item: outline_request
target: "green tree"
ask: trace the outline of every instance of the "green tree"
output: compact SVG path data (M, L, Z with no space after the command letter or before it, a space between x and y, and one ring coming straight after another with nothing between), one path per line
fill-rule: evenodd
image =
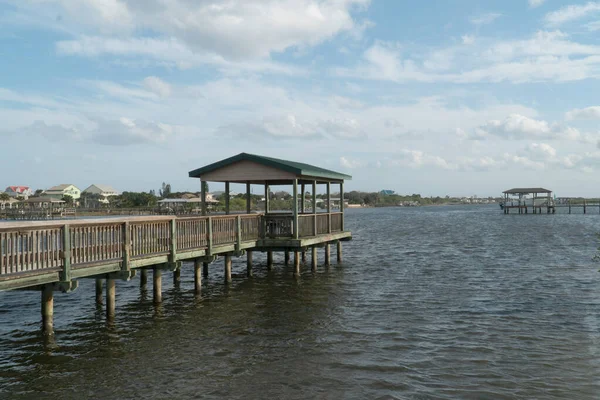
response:
M162 198L168 198L171 193L171 185L168 183L163 182L162 185L161 189L159 191L159 196Z
M9 200L11 197L7 193L3 192L1 193L0 194L0 200L5 201Z
M62 198L62 199L65 203L66 206L71 207L73 206L74 202L74 200L72 196L68 195L64 195Z

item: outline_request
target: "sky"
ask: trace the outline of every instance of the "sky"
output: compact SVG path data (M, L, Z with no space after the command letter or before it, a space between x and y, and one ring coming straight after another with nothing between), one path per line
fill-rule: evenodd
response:
M505 189L524 186L547 187L560 196L600 196L600 1L514 0L489 1L293 0L0 0L0 132L1 186L24 185L44 189L62 183L72 183L83 189L93 183L110 185L121 191L149 191L168 181L174 191L199 190L199 181L188 177L188 171L242 152L306 162L354 176L344 189L372 191L391 189L401 194L498 196Z

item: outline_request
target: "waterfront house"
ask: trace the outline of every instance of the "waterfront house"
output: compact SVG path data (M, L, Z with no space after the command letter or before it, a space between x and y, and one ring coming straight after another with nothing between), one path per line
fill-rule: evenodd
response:
M80 189L75 186L71 184L59 184L61 185L54 186L43 192L42 196L46 197L50 197L54 199L62 199L66 195L70 196L75 200L79 199L81 195Z
M0 210L18 208L20 203L19 200L12 198L5 200L0 200Z
M14 198L21 197L25 199L29 198L28 197L33 195L33 191L27 186L9 186L5 189L5 193Z
M118 192L113 188L107 185L92 184L81 193L84 194L94 194L99 196L98 202L102 204L109 204L109 197L118 195Z
M65 201L57 199L50 197L33 197L28 199L21 202L23 208L28 209L52 209L62 207L65 203Z

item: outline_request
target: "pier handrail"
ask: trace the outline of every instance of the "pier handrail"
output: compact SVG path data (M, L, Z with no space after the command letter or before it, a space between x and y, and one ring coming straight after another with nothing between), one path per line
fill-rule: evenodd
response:
M210 255L215 246L231 246L231 250L240 250L243 243L255 243L260 239L292 237L293 215L232 214L226 215L179 217L166 217L158 216L144 217L109 218L97 221L75 220L32 222L11 222L0 224L0 282L14 276L59 273L61 281L70 280L73 272L95 267L101 264L114 263L116 270L129 270L131 262L135 263L150 258L164 257L165 262L175 262L180 254L191 257L200 253ZM299 216L300 237L314 236L343 231L343 212L304 214Z

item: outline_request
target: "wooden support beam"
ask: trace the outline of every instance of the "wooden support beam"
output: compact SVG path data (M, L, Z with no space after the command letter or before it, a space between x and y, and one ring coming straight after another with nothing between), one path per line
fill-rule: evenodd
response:
M252 277L253 275L253 252L249 250L248 252L247 250L247 275L248 277Z
M267 268L270 272L273 268L273 251L267 251Z
M224 258L224 279L226 284L227 284L231 283L232 279L232 274L231 276L232 268L232 256L230 255L225 255Z
M207 182L203 181L201 181L201 213L203 216L207 215L207 204L206 200L207 190Z
M317 248L318 247L314 246L312 248L312 266L311 264L312 270L313 272L317 272L318 256L317 252Z
M316 180L312 182L312 201L313 221L313 236L317 236L317 209L316 202L317 198L316 197L316 192L317 182Z
M294 274L295 276L299 276L300 274L300 252L296 250L294 252Z
M265 184L265 214L267 214L269 213L270 205L270 186L267 184Z
M304 248L302 251L302 263L305 264L307 260L306 255L306 251Z
M299 238L298 215L298 179L294 179L293 182L293 236L294 240Z
M225 199L225 211L226 215L229 215L230 213L230 182L225 182L225 195L224 193Z
M53 296L54 290L53 285L43 285L41 292L41 303L42 325L42 330L45 335L53 335L53 311L54 301Z
M325 262L324 262L326 266L330 266L330 244L328 243L326 243L324 247L325 255Z
M251 213L251 209L252 205L251 200L251 186L250 182L247 182L246 185L246 213L249 214Z
M328 220L327 225L328 233L332 233L331 218L331 183L327 181L327 206Z
M209 273L209 263L207 262L203 262L203 271L202 273L204 278L207 278Z
M155 304L160 304L162 301L162 268L155 266L153 269L153 300Z
M140 279L140 287L145 290L147 285L148 277L148 271L146 268L142 268L141 270Z
M181 270L182 269L178 268L173 271L173 285L175 286L179 286L181 281Z
M288 250L284 251L284 263L286 266L289 265L290 259L290 254Z
M344 185L343 181L341 182L340 183L340 204L341 222L341 231L344 231Z
M339 241L337 243L337 263L340 264L342 263L342 243L343 242Z
M62 231L62 249L63 267L60 276L61 281L66 282L71 281L71 242L70 227L68 224L64 224Z
M95 301L97 305L102 305L103 303L103 279L99 278L95 278Z
M113 320L115 316L116 300L116 280L109 278L106 281L106 316L109 321Z
M194 260L194 289L195 293L200 293L201 289L202 278L200 269L202 264L201 260L198 258Z
M302 183L301 186L301 214L304 214L306 209L305 204L305 183Z

